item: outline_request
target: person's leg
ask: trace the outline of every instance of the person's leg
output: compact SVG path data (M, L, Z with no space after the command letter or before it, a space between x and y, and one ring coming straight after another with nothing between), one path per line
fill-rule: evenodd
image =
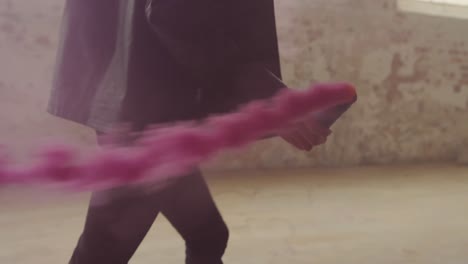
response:
M161 206L161 211L181 235L184 239L186 243L186 264L222 264L222 258L226 249L229 235L228 229L213 199L206 183L201 173L197 170L193 175L182 178L177 184L171 187L171 193L168 194Z
M131 196L130 195L108 200L103 204L101 200L110 197L107 193L100 192L93 194L90 204L85 224L84 230L75 249L69 264L127 264L150 228L156 217L159 211L158 198L137 195Z

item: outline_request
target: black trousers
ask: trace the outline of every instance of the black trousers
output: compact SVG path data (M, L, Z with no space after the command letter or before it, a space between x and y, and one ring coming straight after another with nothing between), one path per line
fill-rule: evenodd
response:
M186 264L222 264L222 257L226 248L229 234L226 226L214 202L207 185L200 172L195 172L190 175L182 178L164 189L149 195L123 195L111 200L107 203L98 203L104 193L96 193L92 195L84 229L69 264L127 264L144 238L159 213L165 216L184 239L186 243Z

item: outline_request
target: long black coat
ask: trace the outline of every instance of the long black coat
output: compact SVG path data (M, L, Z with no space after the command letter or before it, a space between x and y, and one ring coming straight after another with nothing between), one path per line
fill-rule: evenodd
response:
M209 114L230 111L251 100L270 97L284 86L281 81L273 0L67 0L64 13L60 46L57 58L56 72L48 111L52 114L101 130L115 122L129 121L140 127L146 124L200 118Z

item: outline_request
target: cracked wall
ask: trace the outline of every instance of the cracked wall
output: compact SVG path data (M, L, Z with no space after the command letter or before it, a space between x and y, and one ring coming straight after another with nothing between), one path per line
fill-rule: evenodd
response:
M468 20L435 17L397 12L395 0L289 0L277 2L277 15L283 73L286 83L297 88L307 87L311 82L332 81L349 81L357 86L360 98L358 102L333 128L334 132L327 144L310 153L298 152L280 140L268 140L259 142L243 151L224 155L208 166L218 168L259 168L291 166L296 167L320 165L349 165L399 162L446 161L467 158L468 135L468 35L464 33L468 25ZM48 96L57 40L57 35L63 1L55 0L28 1L20 0L0 0L0 126L0 134L3 141L15 147L20 152L29 148L37 138L58 136L88 146L94 143L94 134L85 128L48 116L44 111Z

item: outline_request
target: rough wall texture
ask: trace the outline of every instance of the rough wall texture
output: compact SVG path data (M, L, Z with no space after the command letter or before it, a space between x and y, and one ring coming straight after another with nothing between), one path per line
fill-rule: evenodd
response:
M310 153L299 153L278 139L259 142L243 152L225 155L210 166L226 168L331 165L353 165L367 163L378 163L453 160L464 157L468 148L468 36L466 32L468 20L462 20L406 14L397 11L395 1L387 0L277 0L278 27L284 76L287 83L293 87L302 88L315 81L344 80L356 84L361 100L334 126L334 134L326 145ZM94 141L93 133L86 129L46 115L44 111L49 90L63 0L26 1L22 0L0 0L0 121L0 133L2 141L17 147L18 151L26 149L38 138L60 135L64 138L86 145L92 145Z

